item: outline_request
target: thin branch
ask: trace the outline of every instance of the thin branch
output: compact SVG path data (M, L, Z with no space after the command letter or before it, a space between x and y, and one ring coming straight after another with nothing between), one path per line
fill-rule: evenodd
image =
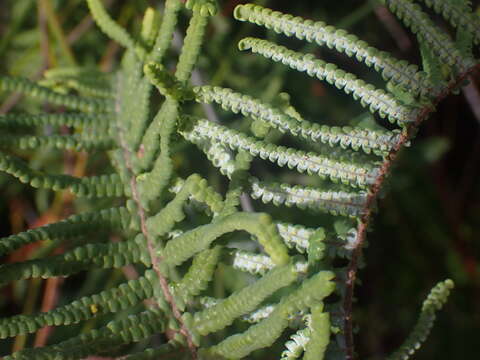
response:
M194 344L192 336L182 319L182 315L176 304L173 296L170 290L167 278L163 274L160 267L160 263L164 260L161 256L157 255L152 237L146 225L146 213L140 201L136 177L132 170L131 154L124 140L122 129L118 129L120 130L119 134L121 146L123 150L126 167L130 171L131 175L130 185L133 199L137 205L141 228L142 233L145 237L149 254L152 264L152 266L159 280L159 283L165 299L169 305L175 318L178 322L180 326L180 333L186 338L189 349L194 360L197 359L196 345Z
M368 227L372 221L374 205L377 201L380 191L396 160L400 151L414 136L417 129L423 121L427 119L431 113L435 110L435 106L450 94L452 90L459 86L470 74L480 69L479 63L448 84L438 97L433 101L433 105L427 106L422 110L412 124L405 129L394 147L390 152L381 166L380 173L375 183L370 188L366 203L362 212L363 214L357 228L357 238L353 245L352 256L347 270L346 291L343 306L345 315L344 324L344 332L346 344L346 360L354 360L354 354L353 324L352 307L354 290L358 269L358 263L362 253Z

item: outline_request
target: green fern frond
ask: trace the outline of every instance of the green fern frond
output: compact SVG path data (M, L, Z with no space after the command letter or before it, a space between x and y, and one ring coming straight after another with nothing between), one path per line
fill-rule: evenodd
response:
M265 183L253 178L251 181L252 190L251 194L253 198L258 199L265 203L271 202L277 206L282 204L288 207L295 206L301 209L308 208L312 210L327 212L333 215L339 215L351 217L361 217L367 196L365 192L354 192L350 193L342 191L321 191L315 188L302 186L291 186L286 184L276 183Z
M70 95L65 95L57 93L45 87L39 85L34 82L23 78L1 77L0 80L0 90L7 91L17 92L36 99L49 103L53 105L64 106L69 109L83 111L93 113L111 112L111 101L103 99L90 98Z
M94 151L110 150L116 148L116 142L111 138L103 136L99 136L96 138L85 138L84 134L80 135L75 134L73 135L59 135L39 136L27 135L23 136L7 135L0 135L0 147L12 148L12 147L23 150L44 147L49 147L59 149L82 151L83 150L87 151L96 150Z
M357 78L354 74L348 73L340 69L334 63L327 63L314 57L313 55L300 53L290 50L285 47L277 45L268 41L254 38L246 38L240 41L239 46L241 50L250 50L273 60L279 62L301 72L306 72L309 76L324 80L349 94L351 93L355 100L359 100L362 106L367 108L373 113L378 112L381 117L400 124L411 122L416 117L418 110L406 107L400 103L393 97L381 89L377 89L372 85L365 82Z
M435 25L425 12L422 11L420 6L411 0L383 0L390 10L408 27L415 33L419 40L429 45L432 51L440 58L442 62L461 72L465 71L475 64L471 58L464 58L451 39Z
M6 237L1 239L0 244L0 257L27 244L44 240L52 240L70 238L76 237L100 230L101 229L106 230L117 229L127 229L130 224L131 214L123 207L106 209L96 212L86 213L74 215L62 221L50 224Z
M190 127L187 133L183 134L185 138L189 139L203 138L217 141L229 146L233 150L243 150L248 152L252 155L276 163L280 166L288 166L290 169L295 168L300 172L307 172L309 175L316 174L323 178L328 178L335 182L339 181L353 186L366 187L374 183L378 175L377 169L350 163L344 163L332 160L327 157L315 154L271 144L267 144L263 141L258 141L243 134L237 131L229 129L205 120L198 120L190 117L183 119L188 122L187 127Z
M399 137L398 132L372 131L358 128L346 127L332 127L311 123L305 120L300 122L296 119L269 104L263 103L247 95L243 95L226 88L206 86L194 87L195 98L198 102L210 104L214 102L220 104L224 109L260 120L264 121L273 127L283 132L287 132L295 136L300 136L306 139L327 144L333 147L338 144L343 148L350 147L356 150L361 149L368 153L373 152L377 154L383 155L393 148Z
M421 313L417 323L412 331L400 348L387 358L390 360L406 360L418 350L422 343L425 341L429 334L436 317L436 312L440 310L446 302L450 293L454 286L453 280L448 279L436 285L430 292L427 298L423 303Z
M457 28L463 28L471 34L476 45L480 44L480 19L473 13L470 1L462 0L459 1L455 0L421 0L426 4L444 17L445 20L449 21L451 25Z
M8 155L4 153L0 153L0 170L5 172L17 178L23 183L27 183L36 188L42 188L51 189L56 191L66 189L70 189L71 192L79 196L92 197L116 197L124 195L124 187L117 174L106 175L78 178L67 175L52 175L44 174L31 168L22 160L16 157Z
M396 59L387 52L378 50L344 30L336 28L323 22L316 22L276 11L257 5L248 4L237 6L234 11L234 17L238 20L251 22L287 36L294 36L299 39L314 42L321 46L326 46L352 57L381 73L384 80L391 81L415 94L430 95L436 90L434 84L430 83L425 74L419 71L418 67L405 61Z

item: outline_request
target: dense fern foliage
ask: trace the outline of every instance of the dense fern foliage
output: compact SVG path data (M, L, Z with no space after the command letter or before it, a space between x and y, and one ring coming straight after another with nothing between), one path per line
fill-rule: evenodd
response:
M429 117L439 102L460 88L477 66L473 47L480 42L480 21L466 0L423 1L457 30L456 40L435 24L419 3L411 0L384 0L385 5L417 36L423 64L420 68L372 46L344 30L253 4L238 5L234 11L235 20L253 23L277 33L337 51L378 72L385 82L381 89L334 64L264 39L246 36L237 47L272 61L338 88L380 119L384 126L332 126L302 117L284 93L267 102L229 88L190 82L208 32L208 23L220 10L216 0L165 0L163 11L147 8L139 32L132 35L110 17L101 0L86 0L98 28L125 49L120 65L109 74L87 65L49 69L40 81L4 76L0 78L1 91L18 92L48 105L47 110L24 113L13 112L0 116L0 170L35 188L63 190L101 205L99 210L79 213L61 221L5 237L0 242L2 256L35 242L48 241L58 250L52 255L1 265L1 285L32 278L70 277L95 269L135 269L131 279L43 313L14 315L0 320L0 339L33 333L46 326L70 325L103 318L97 325L57 344L17 351L3 359L82 359L91 355L120 356L124 359L196 358L207 359L237 359L255 357L264 349L284 347L275 357L283 359L354 359L352 304L358 268L363 265L362 250L380 191L398 152L412 141L420 124ZM39 170L22 157L26 152L46 147L107 154L111 166L102 173L80 177ZM447 280L435 286L426 300L412 333L390 359L408 359L426 338L438 311L446 301L454 282ZM175 163L175 153L191 143L223 177L226 185L209 183L205 177ZM249 284L226 295L211 290L223 281L225 271L251 273ZM189 16L184 40L175 66L165 60L183 13ZM283 207L319 214L316 226L289 222L275 210ZM272 182L256 164L261 162L285 169L275 174L302 173L302 182L288 182L286 175ZM235 114L238 119L236 125L204 115L197 104ZM68 134L38 135L36 129L69 127ZM252 211L250 195L255 201L264 212ZM110 241L108 234L115 234L117 241Z

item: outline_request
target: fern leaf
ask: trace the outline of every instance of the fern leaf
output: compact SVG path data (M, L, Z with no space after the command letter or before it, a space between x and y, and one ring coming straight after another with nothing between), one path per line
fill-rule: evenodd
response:
M315 22L279 12L258 5L246 4L237 6L234 11L234 17L238 20L251 22L273 30L278 33L282 33L288 36L293 36L309 42L314 42L321 46L325 45L360 61L380 72L384 80L390 81L406 89L413 94L430 95L435 91L435 86L428 79L423 72L418 71L418 67L405 61L397 60L387 52L378 50L344 30L340 30L323 22Z
M21 159L2 153L0 153L0 171L3 171L17 178L23 183L27 183L36 188L43 188L55 190L70 189L73 194L86 197L123 196L124 192L123 186L117 174L87 177L83 178L78 178L67 175L50 175L44 174L32 169Z
M334 288L334 283L330 281L333 277L333 273L326 271L322 271L311 278L304 281L299 289L284 298L268 318L255 325L251 326L245 333L231 336L209 349L209 352L223 356L227 358L239 359L245 357L253 351L261 348L270 346L281 334L288 325L288 316L311 307L333 292Z
M319 211L327 212L333 215L339 215L353 217L361 217L367 196L366 192L362 192L352 193L340 191L321 191L314 188L299 186L291 186L286 184L274 183L264 183L259 181L253 177L251 181L252 189L251 195L255 199L260 199L265 203L271 202L277 206L283 204L289 207L296 206L302 209L308 208Z
M281 265L287 263L289 259L286 248L277 232L276 228L269 215L258 213L236 213L220 219L214 223L201 226L187 232L168 242L164 250L161 254L167 263L171 265L179 265L195 254L205 249L217 238L224 234L237 230L244 230L256 236L260 244L264 247L265 251L272 259L277 264Z
M30 243L48 239L53 240L63 238L70 238L86 234L100 229L104 229L108 230L116 228L128 228L130 221L130 215L126 208L122 207L107 209L98 212L86 213L74 215L62 221L50 224L6 237L1 239L0 244L0 257L8 253Z
M31 136L0 135L0 147L12 148L12 147L24 150L29 149L34 149L42 147L49 147L59 149L64 149L80 151L84 150L88 151L93 150L99 151L112 149L116 147L115 141L108 137L98 137L95 139L87 139L82 135L78 135L67 135Z
M109 313L121 311L127 309L152 296L153 290L149 280L145 276L138 279L131 280L112 289L106 290L94 295L81 298L67 305L62 306L50 311L32 315L20 315L5 319L0 320L0 338L10 337L35 332L39 329L45 326L54 326L74 324L99 316Z
M209 282L211 281L219 259L221 251L221 247L217 246L212 249L208 249L203 251L194 257L192 264L188 271L179 283L175 284L172 288L172 290L176 296L180 297L184 302L188 302L192 297L197 295L206 288Z
M251 285L248 286L215 305L203 311L195 313L193 317L194 327L199 334L206 335L224 328L232 323L236 318L253 310L266 298L282 287L287 286L297 279L297 274L293 265L286 265L288 266L277 267L273 269L264 276Z
M399 349L387 358L389 360L405 360L411 357L428 336L432 327L436 317L436 312L440 310L446 302L450 293L454 286L453 280L448 280L441 282L434 287L423 304L420 316L414 329Z
M323 178L328 178L334 181L339 181L353 186L366 187L374 183L377 176L378 176L377 169L350 163L342 163L314 153L307 153L302 151L266 143L263 141L258 141L241 133L213 123L206 120L196 120L189 118L192 128L188 133L183 135L188 139L194 139L199 137L207 139L212 139L229 146L231 149L248 151L251 155L261 157L262 159L269 160L276 163L280 166L288 165L289 168L295 168L300 172L306 171L310 174L317 174Z
M134 49L136 46L135 41L131 37L128 32L124 29L111 18L104 7L101 0L87 0L88 5L91 13L95 21L102 31L112 39L121 45L126 48Z
M373 152L380 155L385 155L394 147L400 136L398 132L390 132L348 127L331 127L324 125L320 125L303 120L301 122L276 108L270 105L261 102L249 96L234 92L227 88L205 86L194 88L195 96L196 101L203 103L217 103L227 110L257 119L262 120L282 132L287 132L295 136L300 136L306 139L317 142L321 142L333 147L338 144L343 148L350 147L355 150L361 149L368 153Z
M309 328L304 328L299 330L289 338L292 340L287 341L285 345L287 349L283 351L280 360L292 360L300 358L305 349L306 345L310 340L311 332Z
M407 107L401 104L393 97L388 94L384 91L376 88L372 85L366 83L355 76L340 69L334 64L325 62L316 58L310 54L304 54L293 51L265 40L253 38L245 38L238 44L241 50L250 50L278 62L280 62L298 71L305 72L310 76L326 81L330 84L334 85L339 89L343 89L347 94L351 93L355 100L359 100L362 106L367 107L373 113L378 112L381 117L387 117L389 121L401 124L407 123L414 120L418 111Z
M444 63L463 72L474 64L472 59L464 58L456 47L452 40L435 25L425 12L422 11L420 6L411 0L383 0L388 7L399 19L403 21L406 26L410 28L412 32L416 34L420 41L429 45L431 49L441 60Z
M445 20L449 21L451 25L457 28L464 28L468 33L472 34L474 43L478 45L480 42L480 19L472 11L471 5L470 1L463 0L459 1L451 0L421 0L426 4L444 17Z
M0 90L18 92L33 98L55 105L64 106L70 109L94 113L107 112L111 110L111 102L107 100L68 95L59 94L45 87L39 85L29 80L21 78L1 77L0 80Z
M309 326L310 330L310 339L306 345L305 350L304 360L323 360L325 355L326 349L330 341L330 317L329 313L323 312L323 303L312 308L311 313L311 320Z
M92 114L70 113L46 114L24 114L8 113L10 114L0 115L0 126L14 129L19 126L33 127L49 125L56 126L68 126L76 129L89 128L93 128L98 129L99 132L105 132L109 127L113 119L111 114Z
M180 0L166 0L165 5L164 13L155 43L152 50L149 55L149 59L154 62L161 63L166 52L171 42L173 37L173 33L178 20L178 13L181 8L181 4L182 4Z

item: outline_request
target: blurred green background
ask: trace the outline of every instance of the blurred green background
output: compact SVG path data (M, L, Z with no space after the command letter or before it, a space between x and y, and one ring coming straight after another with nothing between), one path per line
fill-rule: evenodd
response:
M460 93L452 96L439 105L437 113L423 125L414 144L404 151L387 185L368 239L369 246L365 251L366 266L360 273L362 285L357 288L356 321L358 328L356 339L359 359L380 359L400 345L416 321L420 305L430 288L441 279L452 278L457 286L444 310L440 314L429 339L415 359L475 359L478 355L477 340L480 329L480 154L480 100L478 76ZM338 125L374 122L387 126L383 120L371 116L357 103L335 88L256 56L237 50L237 41L246 36L264 37L292 48L313 53L379 86L383 83L378 75L346 56L281 36L252 25L236 22L232 17L233 7L243 1L221 0L222 13L214 18L207 34L208 40L198 64L198 73L205 83L230 87L267 101L274 101L279 91L290 94L292 104L309 120ZM2 0L0 4L0 70L2 74L38 78L46 68L79 64L99 65L104 72L115 69L122 51L93 25L84 0ZM341 0L333 1L298 1L264 0L255 2L283 12L326 22L350 31L378 48L415 63L420 62L416 41L385 8L374 1ZM1 174L0 231L1 236L62 218L74 211L83 211L93 205L73 200L66 195L32 190ZM28 155L31 163L55 172L67 171L78 174L92 173L106 164L103 155L91 155L87 166L84 153L79 155L42 150ZM1 317L40 309L43 285L30 282L4 288L0 296ZM147 6L161 7L163 1L134 0L130 1L111 0L106 2L113 17L132 31L138 32L142 14ZM61 288L61 298L71 299L117 281L122 276L98 271L77 279L81 287L66 281ZM178 146L174 160L188 171L205 163L191 146ZM17 97L0 94L0 111L35 111L35 104ZM4 354L29 339L16 339L14 344L8 341L0 342L0 352ZM13 260L25 259L40 250L29 249L14 254ZM209 180L220 183L224 181L210 166ZM259 164L256 170L267 177L277 177ZM223 121L236 121L232 116L218 112ZM304 222L314 224L319 220L309 214ZM434 15L440 26L450 31L447 25ZM185 18L179 26L179 34L185 30ZM174 48L170 55L173 63L175 52ZM277 213L281 218L291 216ZM479 0L473 5L478 10ZM94 206L103 207L101 201Z

